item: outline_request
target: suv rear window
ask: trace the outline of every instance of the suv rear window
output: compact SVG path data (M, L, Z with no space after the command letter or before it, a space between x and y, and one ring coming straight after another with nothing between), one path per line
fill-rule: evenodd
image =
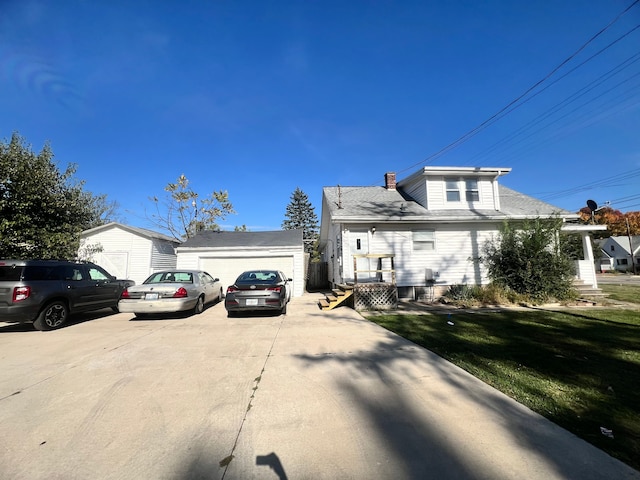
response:
M61 279L62 274L61 267L57 266L31 266L0 266L0 281L40 281L44 280L48 281Z
M22 266L0 266L0 281L18 281L21 279L23 268Z
M27 281L50 280L55 280L60 279L60 268L53 266L25 266L24 269L24 280Z

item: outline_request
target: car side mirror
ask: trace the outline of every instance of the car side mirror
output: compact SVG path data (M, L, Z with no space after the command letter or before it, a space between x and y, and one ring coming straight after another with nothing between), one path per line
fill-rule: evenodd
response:
M218 282L221 280L218 278L214 278L213 282L214 280L214 282Z

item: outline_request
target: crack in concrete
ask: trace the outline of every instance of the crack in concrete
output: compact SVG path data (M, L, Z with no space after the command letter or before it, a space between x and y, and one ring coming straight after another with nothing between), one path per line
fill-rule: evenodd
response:
M220 480L224 480L230 464L234 457L234 453L237 447L242 430L247 419L248 414L252 407L256 392L263 377L268 361L272 354L273 349L278 337L280 331L286 317L283 316L266 357L262 368L258 376L254 380L254 385L242 420L232 448L230 454L224 458L219 462L219 466L225 468L225 469Z

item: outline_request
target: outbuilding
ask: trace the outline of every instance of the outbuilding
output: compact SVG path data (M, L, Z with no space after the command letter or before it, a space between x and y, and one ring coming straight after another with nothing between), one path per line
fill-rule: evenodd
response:
M305 257L302 230L283 230L279 231L248 232L224 231L204 231L187 240L177 248L177 268L201 269L220 279L224 289L233 284L238 275L247 270L256 269L267 269L280 270L293 280L293 296L302 296L305 288Z
M118 278L125 278L133 280L138 284L142 283L149 275L155 271L175 268L177 259L175 248L179 242L173 238L157 232L141 228L129 226L116 222L112 222L104 225L83 231L80 236L80 246L78 257L83 260L91 261L103 267L110 273Z

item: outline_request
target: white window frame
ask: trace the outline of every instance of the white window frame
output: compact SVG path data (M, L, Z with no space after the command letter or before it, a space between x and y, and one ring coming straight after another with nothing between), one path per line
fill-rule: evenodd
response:
M465 197L467 202L476 202L480 201L479 188L478 180L475 178L465 178Z
M414 251L436 251L436 241L435 230L425 229L423 230L416 230L412 232L412 243Z
M447 202L451 203L455 203L460 202L461 199L459 179L455 178L445 178L445 197ZM457 197L455 198L450 198L450 195Z

